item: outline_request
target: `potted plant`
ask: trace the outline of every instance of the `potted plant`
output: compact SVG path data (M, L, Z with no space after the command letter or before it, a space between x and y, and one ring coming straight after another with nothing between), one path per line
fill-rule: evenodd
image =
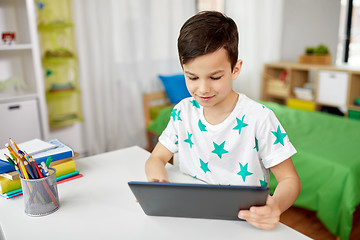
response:
M299 63L312 64L317 64L326 65L331 64L331 56L329 50L327 46L323 44L320 44L316 47L306 47L305 52L305 54L299 56L299 60L298 58Z

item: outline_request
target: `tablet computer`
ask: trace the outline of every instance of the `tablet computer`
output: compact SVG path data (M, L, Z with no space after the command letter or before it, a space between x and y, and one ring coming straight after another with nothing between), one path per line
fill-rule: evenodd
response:
M145 214L152 216L162 216L183 217L196 218L215 219L238 220L238 211L241 209L248 209L252 206L260 206L265 205L267 197L269 191L268 187L231 186L223 185L200 184L178 183L141 182L133 181L128 184L139 203Z

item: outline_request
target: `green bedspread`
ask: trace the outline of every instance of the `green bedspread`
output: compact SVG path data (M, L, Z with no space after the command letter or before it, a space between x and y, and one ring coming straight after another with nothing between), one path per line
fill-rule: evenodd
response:
M302 190L294 205L315 211L318 217L329 230L329 231L343 239L348 239L352 226L352 215L356 208L360 203L360 121L354 120L319 112L310 112L289 108L285 106L269 102L261 102L266 106L272 109L282 124L295 148L299 151L292 158L301 180L302 184ZM153 132L158 135L164 130L170 118L172 106L163 109L148 130ZM273 192L277 184L275 179L272 175L270 185L270 191Z

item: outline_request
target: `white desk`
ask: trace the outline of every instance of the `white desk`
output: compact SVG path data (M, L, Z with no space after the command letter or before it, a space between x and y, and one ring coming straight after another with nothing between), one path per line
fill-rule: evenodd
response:
M24 213L23 196L9 200L0 198L0 222L3 233L0 228L0 240L5 236L5 240L34 239L69 239L153 239L159 240L164 239L178 240L191 239L257 239L309 239L304 235L280 223L275 230L267 231L257 229L246 222L240 221L214 220L164 217L153 217L145 215L133 195L127 184L129 180L146 180L144 169L144 164L150 153L136 146L125 149L106 153L76 160L76 167L84 176L78 179L58 185L60 204L59 210L49 215L42 217L29 217ZM174 178L173 173L169 173L170 180Z

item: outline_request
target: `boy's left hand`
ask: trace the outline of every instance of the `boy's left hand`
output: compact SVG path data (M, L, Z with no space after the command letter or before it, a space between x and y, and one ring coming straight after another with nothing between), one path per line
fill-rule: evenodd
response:
M280 219L281 211L278 205L272 196L268 195L267 202L266 200L266 205L257 207L253 206L248 210L240 210L238 216L241 219L245 220L254 226L261 229L270 230L275 228Z

